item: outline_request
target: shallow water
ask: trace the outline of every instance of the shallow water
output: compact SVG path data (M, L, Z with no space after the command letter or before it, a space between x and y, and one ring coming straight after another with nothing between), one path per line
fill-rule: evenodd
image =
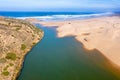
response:
M74 39L74 37L57 38L55 30L52 28L46 28L39 25L44 31L45 33L44 37L28 54L25 59L24 66L19 77L18 76L18 80L120 80L115 74L108 70L106 65L105 65L107 61L99 52L95 50L93 51L86 51L82 46L82 44L81 44Z

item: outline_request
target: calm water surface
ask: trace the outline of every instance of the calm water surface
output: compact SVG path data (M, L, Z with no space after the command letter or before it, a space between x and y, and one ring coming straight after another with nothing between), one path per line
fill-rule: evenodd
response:
M25 59L24 66L19 77L18 76L18 80L120 80L120 78L119 78L112 73L111 71L107 70L107 68L105 65L106 60L103 56L102 57L98 51L86 51L86 50L82 48L82 44L81 44L74 39L73 37L58 38L57 39L55 30L51 28L48 28L42 27L39 25L44 31L45 33L44 38L32 49L26 57Z

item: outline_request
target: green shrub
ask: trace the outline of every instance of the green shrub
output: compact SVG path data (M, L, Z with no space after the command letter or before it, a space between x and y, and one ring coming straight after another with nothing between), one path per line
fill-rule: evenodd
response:
M4 69L5 72L9 67L9 65L7 65Z
M21 27L17 27L16 30L17 31L21 29Z
M26 45L25 44L21 44L21 50L25 50L26 49Z
M13 63L9 63L10 67L11 66L15 65Z
M0 61L0 63L5 63L6 61L6 59L5 58L1 58Z
M35 41L34 43L33 41L33 45L36 45Z
M8 76L9 74L9 72L8 71L4 71L1 73L5 76Z
M12 60L16 60L16 54L14 53L8 53L6 57L8 59Z

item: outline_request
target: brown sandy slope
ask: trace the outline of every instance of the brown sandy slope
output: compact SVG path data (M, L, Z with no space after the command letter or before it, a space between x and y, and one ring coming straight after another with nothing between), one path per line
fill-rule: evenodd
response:
M27 53L38 41L42 39L43 35L43 31L39 29L38 29L34 26L27 22L22 20L12 19L8 18L0 17L0 80L15 80L15 79L17 76L21 68L23 62L24 57Z

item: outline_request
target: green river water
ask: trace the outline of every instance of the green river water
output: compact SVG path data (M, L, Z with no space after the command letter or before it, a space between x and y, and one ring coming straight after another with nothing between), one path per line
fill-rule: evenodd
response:
M111 67L109 69L109 63L107 63L108 61L105 57L101 55L101 53L96 50L92 51L88 51L83 48L81 43L77 42L74 38L75 37L71 37L57 38L56 36L56 32L54 28L47 28L40 26L42 25L38 25L36 26L41 27L45 34L44 33L44 38L31 50L25 58L25 61L19 77L18 76L18 80L120 80L119 76L116 76Z

